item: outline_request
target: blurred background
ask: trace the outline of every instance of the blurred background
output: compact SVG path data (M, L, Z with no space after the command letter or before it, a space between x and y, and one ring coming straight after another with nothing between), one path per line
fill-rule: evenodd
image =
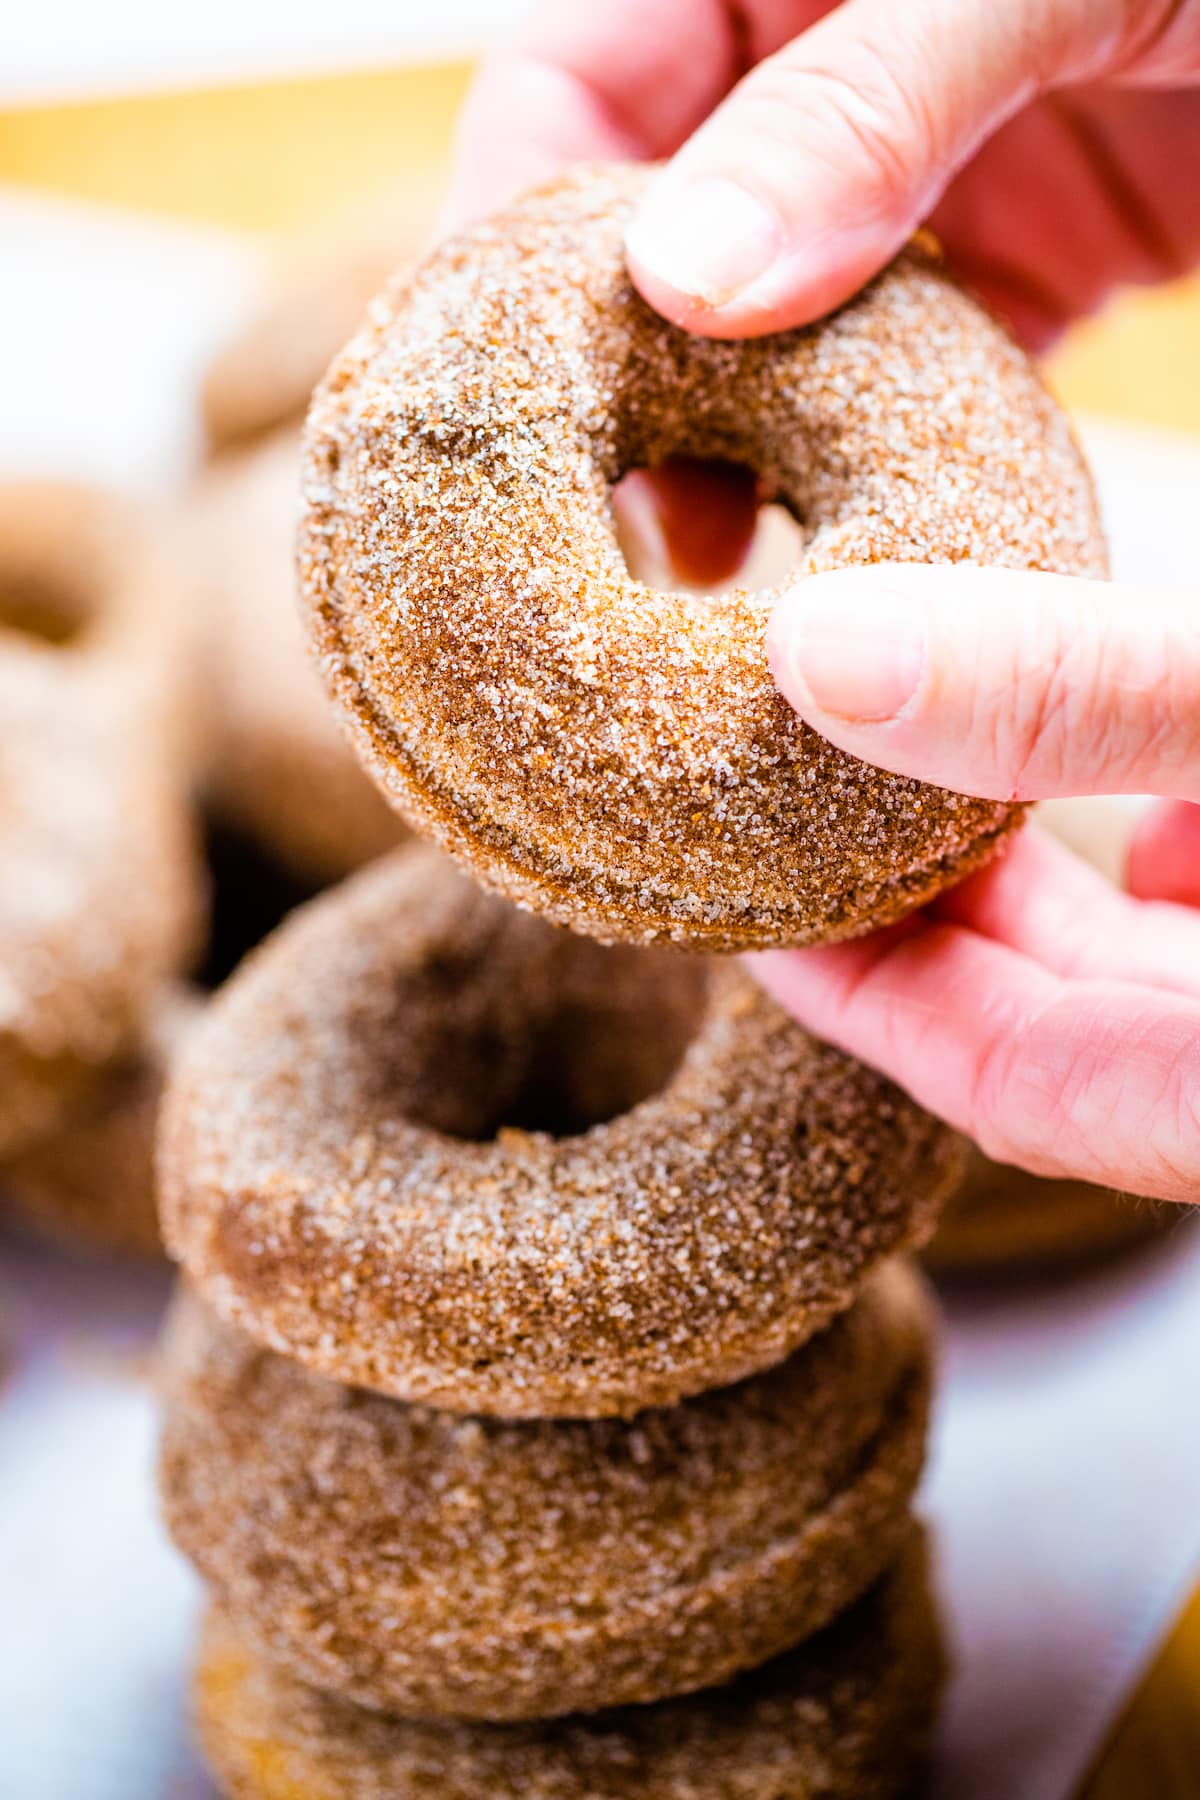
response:
M351 0L284 7L220 0L195 9L110 0L10 8L0 28L0 475L69 476L133 491L168 519L187 572L183 609L202 611L209 631L243 634L221 608L267 546L273 559L262 586L285 590L293 440L301 397L390 265L419 251L433 227L456 110L478 57L511 33L528 0ZM947 1796L1016 1797L1200 1794L1200 1601L1187 1599L1200 1569L1200 1445L1194 1443L1194 1381L1200 1373L1200 1264L1195 1235L1173 1225L1148 1245L1058 1282L951 1299L946 1398L927 1504L938 1520L961 1660L939 1780ZM179 1697L194 1597L191 1578L160 1538L152 1495L154 1417L147 1356L168 1280L160 1267L63 1257L6 1224L0 1239L0 1789L28 1800L185 1800L211 1791L187 1751ZM1047 373L1083 426L1099 475L1119 569L1200 582L1190 517L1200 473L1200 280L1152 294L1126 294L1054 352ZM353 848L314 841L303 821L266 845L273 874L257 872L253 935L284 905L380 846L388 829L366 815ZM261 853L274 832L242 804L245 733L288 734L277 720L246 722L229 700L221 757L205 776L204 815ZM251 664L213 678L223 696L273 684L277 639L249 628ZM264 808L273 816L310 747L288 740ZM208 956L214 980L237 955L218 918ZM1098 857L1111 860L1122 819L1100 816ZM209 560L236 536L235 575ZM305 708L278 678L288 727Z

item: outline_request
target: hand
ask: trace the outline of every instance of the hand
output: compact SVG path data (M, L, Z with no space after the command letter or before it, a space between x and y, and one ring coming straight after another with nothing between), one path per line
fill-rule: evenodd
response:
M1116 283L1167 280L1200 257L1200 95L1189 91L1200 74L1200 3L1196 0L732 0L609 0L595 7L554 0L539 7L516 52L491 63L476 83L462 115L450 209L455 218L483 213L574 159L671 157L629 233L631 271L647 298L678 325L713 336L751 335L811 320L848 297L891 256L919 221L929 216L956 267L1034 348L1099 303Z
M843 301L929 216L958 272L1036 349L1123 282L1168 280L1200 256L1200 0L843 0L612 0L604 7L543 6L518 53L495 64L477 82L463 119L451 213L480 213L576 158L669 157L627 236L631 274L648 301L683 328L733 338L804 323ZM995 572L885 567L815 577L791 590L773 618L769 645L780 689L817 730L855 755L904 773L996 797L1146 790L1176 802L1147 822L1131 850L1127 896L1034 832L920 918L861 943L756 958L760 976L811 1027L886 1071L1001 1160L1182 1200L1200 1195L1200 918L1186 908L1200 896L1200 704L1199 595L1152 593ZM678 489L660 524L677 561L695 564ZM751 492L730 505L729 546L744 542ZM725 572L709 545L709 578Z
M1044 1174L1079 1177L1169 1199L1200 1198L1200 912L1200 785L1200 594L1089 584L989 570L883 568L816 577L798 586L772 619L771 646L777 680L805 717L839 746L873 763L987 796L1033 798L1109 792L1150 792L1174 797L1146 818L1132 842L1123 894L1060 846L1031 828L990 866L898 929L850 944L755 958L759 976L810 1028L885 1070L934 1111L969 1133L991 1156Z

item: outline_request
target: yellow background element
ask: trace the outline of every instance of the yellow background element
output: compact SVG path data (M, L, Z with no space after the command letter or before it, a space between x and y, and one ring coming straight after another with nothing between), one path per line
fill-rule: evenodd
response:
M0 111L0 179L201 222L269 234L305 233L395 187L398 174L431 193L442 181L456 108L470 76L469 64L451 63ZM1128 295L1076 332L1050 362L1052 378L1069 405L1157 425L1200 431L1200 282L1192 281L1160 293Z
M0 181L280 237L308 236L347 210L361 211L404 179L427 200L443 180L454 114L470 74L468 64L440 65L0 111ZM1050 376L1069 405L1146 423L1200 431L1200 280L1157 293L1128 295L1076 331L1050 361ZM1086 1800L1127 1800L1150 1793L1158 1800L1195 1800L1200 1793L1200 1593L1188 1607L1117 1728L1085 1789Z
M395 186L400 173L423 185L441 182L455 113L470 76L469 64L457 63L269 83L0 110L0 179L202 223L273 234L306 229Z

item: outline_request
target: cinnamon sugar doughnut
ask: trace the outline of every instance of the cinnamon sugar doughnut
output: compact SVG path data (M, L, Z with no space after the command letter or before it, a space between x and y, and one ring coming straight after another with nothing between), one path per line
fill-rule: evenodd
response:
M188 1042L165 1105L160 1150L160 1206L167 1243L211 1304L261 1342L335 1378L452 1409L520 1416L603 1415L661 1405L776 1363L843 1308L878 1260L927 1236L961 1158L957 1139L881 1078L804 1033L736 967L626 947L606 950L488 897L430 849L387 857L293 916L221 992Z
M202 646L209 700L206 800L213 813L267 848L300 879L317 884L335 880L400 841L405 829L357 763L327 701L299 624L295 589L294 542L299 486L299 432L277 432L250 450L225 455L204 472L190 500L184 525L195 580L197 617L205 622Z
M201 1006L194 992L181 985L165 990L156 1004L138 1053L97 1075L92 1088L57 1128L0 1166L0 1190L4 1203L42 1232L71 1246L150 1258L162 1255L155 1196L154 1147L158 1110L171 1058Z
M818 738L779 697L766 666L763 633L774 595L737 591L713 598L653 591L628 575L616 541L609 491L624 472L676 453L750 463L797 515L807 535L797 574L886 559L985 562L1100 576L1106 561L1090 479L1067 425L1026 358L916 243L833 317L804 330L733 342L692 337L667 324L636 295L624 268L621 236L650 172L618 166L577 171L446 242L411 276L395 280L318 390L309 416L301 561L303 601L328 682L366 765L399 811L507 897L598 938L671 939L719 950L845 937L894 920L982 862L1021 815L1014 806L966 798L869 768Z
M66 484L0 484L0 976L0 1156L12 1156L52 1128L103 1069L131 1052L162 984L182 967L194 944L199 906L198 879L183 789L182 754L162 571L135 512L108 496Z
M410 1716L525 1719L651 1700L718 1683L818 1631L868 1587L896 1555L923 1457L933 1325L924 1291L909 1269L887 1265L840 1319L773 1371L632 1420L497 1421L434 1411L343 1386L258 1347L191 1298L177 1308L165 1342L168 1385L161 1470L167 1528L242 1632L300 1678L359 1703Z
M393 1719L323 1695L270 1664L217 1609L205 1623L194 1687L195 1716L204 1752L228 1800L494 1800L894 1800L907 1792L927 1752L946 1663L922 1545L915 1536L893 1571L855 1607L816 1638L729 1686L660 1704L530 1725L447 1724Z

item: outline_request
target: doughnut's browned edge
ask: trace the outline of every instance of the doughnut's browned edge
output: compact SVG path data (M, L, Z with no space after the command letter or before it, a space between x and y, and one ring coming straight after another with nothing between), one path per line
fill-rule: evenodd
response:
M503 1423L442 1413L342 1387L257 1347L190 1297L177 1305L165 1341L165 1421L160 1473L167 1528L241 1632L280 1665L322 1690L405 1716L514 1720L654 1700L725 1680L819 1630L859 1596L895 1558L923 1460L934 1321L914 1273L898 1263L881 1270L850 1309L782 1366L745 1382L632 1420Z
M273 1667L245 1643L219 1609L210 1611L203 1629L193 1690L194 1717L202 1749L228 1800L429 1800L634 1800L898 1800L908 1792L928 1752L947 1661L921 1540L918 1535L876 1588L823 1634L733 1684L674 1701L538 1725L498 1726L400 1721L324 1697Z

